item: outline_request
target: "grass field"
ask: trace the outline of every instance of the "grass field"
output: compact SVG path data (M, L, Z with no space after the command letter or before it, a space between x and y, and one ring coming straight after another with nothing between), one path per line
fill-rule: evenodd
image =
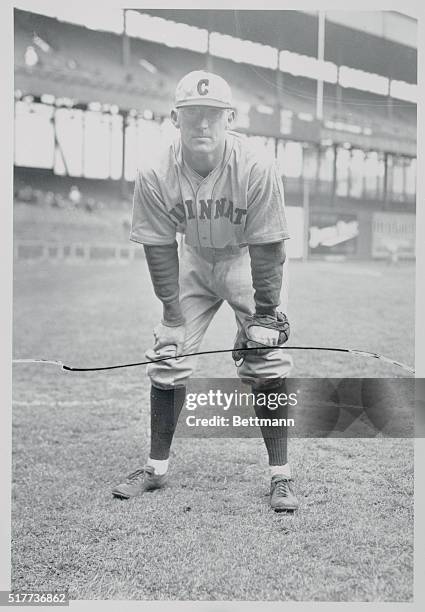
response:
M109 490L127 473L144 463L147 454L149 386L142 368L85 374L67 373L52 365L18 365L14 366L12 572L14 589L69 590L71 599L286 600L347 601L412 601L413 585L413 442L405 439L346 439L292 440L289 451L301 508L295 516L277 515L269 509L266 453L261 440L192 440L177 438L173 443L170 487L128 502L114 501ZM91 264L83 266L19 263L15 265L14 312L14 356L55 359L83 367L142 360L160 313L143 261L120 265ZM349 347L380 352L413 366L414 353L414 268L409 265L293 263L290 268L292 343ZM294 377L366 377L405 376L405 372L382 362L352 356L307 352L295 353ZM234 321L223 306L202 345L207 350L227 346L234 335ZM214 355L200 359L197 376L233 377L232 358Z

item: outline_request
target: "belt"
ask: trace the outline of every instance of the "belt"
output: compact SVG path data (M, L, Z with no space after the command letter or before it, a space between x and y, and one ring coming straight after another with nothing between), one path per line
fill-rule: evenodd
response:
M229 259L239 256L244 255L248 250L248 246L229 245L222 248L206 247L194 246L185 244L184 248L198 255L207 261L212 262Z

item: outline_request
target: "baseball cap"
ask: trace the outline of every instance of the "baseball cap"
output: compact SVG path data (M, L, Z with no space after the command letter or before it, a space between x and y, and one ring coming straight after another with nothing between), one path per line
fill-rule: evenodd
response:
M192 106L210 106L220 108L233 108L232 93L229 85L223 78L215 74L204 71L193 71L184 76L177 85L175 96L175 107L178 108Z

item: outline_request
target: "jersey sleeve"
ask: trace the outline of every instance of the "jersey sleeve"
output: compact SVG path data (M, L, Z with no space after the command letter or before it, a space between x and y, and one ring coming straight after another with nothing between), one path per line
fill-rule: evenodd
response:
M167 210L159 189L155 180L155 176L148 172L139 170L136 177L133 201L133 205L132 222L130 236L130 240L147 245L161 245L172 244L176 237L176 225Z
M247 244L259 244L275 242L288 239L289 236L284 206L284 193L283 184L275 162L265 165L257 163L252 168L248 188L247 215L245 229L245 237Z

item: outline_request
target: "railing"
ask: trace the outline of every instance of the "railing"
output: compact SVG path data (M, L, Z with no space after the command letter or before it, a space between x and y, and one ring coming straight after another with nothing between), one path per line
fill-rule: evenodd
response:
M25 241L21 240L14 243L14 256L15 260L28 261L41 261L75 263L102 262L107 261L113 263L124 263L140 259L144 259L144 250L139 246L125 246L121 244L111 243L98 243L94 244L82 243L64 243L37 241Z

